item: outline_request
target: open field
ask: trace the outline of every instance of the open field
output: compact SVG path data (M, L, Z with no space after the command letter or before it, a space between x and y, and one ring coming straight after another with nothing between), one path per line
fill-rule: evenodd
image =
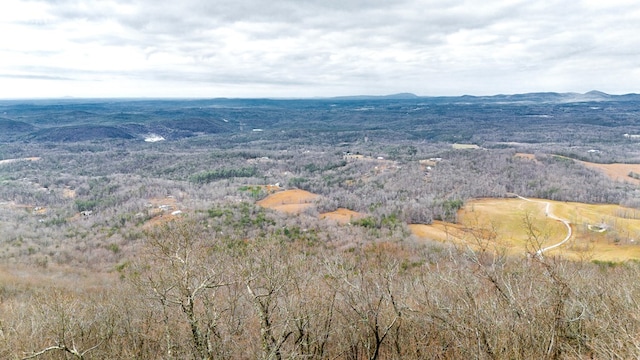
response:
M616 181L627 182L635 184L640 185L640 180L629 176L631 172L638 174L640 174L640 164L624 164L620 163L608 164L600 164L582 161L578 160L573 160L585 166L602 172L606 175L612 179Z
M321 196L303 190L295 189L277 192L268 196L264 199L257 202L258 205L264 207L291 214L297 214L313 206L313 202ZM355 219L363 218L364 214L344 208L339 208L334 211L320 214L319 218L333 220L341 224L346 224Z
M349 223L351 220L360 218L364 216L364 214L347 209L343 208L340 208L334 211L321 214L319 218L334 220L339 223L344 224Z
M464 144L454 143L456 144L452 144L452 148L458 150L462 150L477 149L481 148L478 145L474 144Z
M572 160L584 166L601 172L611 179L615 181L632 183L633 184L640 185L640 180L629 176L630 173L640 174L640 164L629 164L621 163L603 164L571 159ZM525 158L530 160L537 161L534 154L521 153L517 153L516 156L521 158ZM567 157L561 156L563 158Z
M320 195L297 189L287 190L274 193L257 202L258 205L271 209L291 214L298 214L313 206L313 201L317 199ZM341 224L347 224L352 220L361 218L365 215L356 211L343 208L336 209L336 210L320 214L320 219L326 219L333 220Z
M0 165L8 164L23 161L38 161L42 158L38 157L30 157L26 158L22 158L10 159L0 160Z
M515 156L520 158L529 159L527 160L537 161L535 155L536 154L522 153L516 153Z
M302 212L308 208L313 206L313 201L317 199L319 195L311 193L310 192L298 189L293 189L274 193L257 202L257 205L275 210L293 214Z
M538 247L547 247L560 241L567 235L567 229L562 223L545 216L545 200L538 202L529 202L519 199L480 199L468 202L458 215L459 220L457 224L436 221L431 225L409 225L414 234L419 237L453 242L474 247L485 246L492 250L496 248L515 254L535 251ZM605 261L621 261L640 258L640 211L615 205L598 205L569 202L548 201L553 215L570 221L574 236L564 245L549 251L550 255L560 255L574 259L589 259Z

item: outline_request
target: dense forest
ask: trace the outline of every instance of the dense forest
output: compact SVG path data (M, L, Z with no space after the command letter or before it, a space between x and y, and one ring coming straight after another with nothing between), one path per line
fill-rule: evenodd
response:
M514 196L640 208L640 193L635 182L615 180L577 160L603 164L640 162L640 95L613 96L596 92L585 94L533 94L512 96L433 98L347 98L304 100L236 99L187 100L60 100L0 101L0 353L2 358L91 359L342 358L346 359L501 358L636 358L640 356L639 263L566 259L561 256L512 255L497 246L487 231L476 231L468 246L417 239L408 224L456 223L459 211L470 199ZM318 196L309 207L293 214L258 206L271 193L290 189L302 189ZM320 215L342 208L366 215L343 224Z

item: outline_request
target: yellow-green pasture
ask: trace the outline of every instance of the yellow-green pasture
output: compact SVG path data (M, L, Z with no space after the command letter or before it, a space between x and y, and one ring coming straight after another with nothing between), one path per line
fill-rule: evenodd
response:
M430 225L413 224L409 226L417 237L455 243L461 246L467 246L477 249L483 248L490 251L502 251L512 254L520 254L533 253L539 249L558 243L566 237L567 229L560 221L550 218L554 216L570 221L573 234L570 240L561 246L544 253L548 255L557 255L575 259L610 261L616 262L634 259L640 260L640 210L622 207L617 205L589 204L532 199L528 201L514 198L504 199L479 199L470 201L458 212L458 222L454 224L437 221ZM549 202L549 216L545 213Z

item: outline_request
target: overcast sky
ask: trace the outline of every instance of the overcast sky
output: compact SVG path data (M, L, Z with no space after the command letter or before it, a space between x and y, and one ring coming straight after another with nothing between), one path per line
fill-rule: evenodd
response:
M50 97L305 97L410 92L420 95L507 94L539 91L584 92L595 89L614 94L640 92L640 3L636 0L541 0L170 0L0 0L0 98Z

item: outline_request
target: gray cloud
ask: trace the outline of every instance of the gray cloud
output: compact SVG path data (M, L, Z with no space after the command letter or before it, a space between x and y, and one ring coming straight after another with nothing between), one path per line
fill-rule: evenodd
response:
M23 14L7 25L32 36L15 51L0 40L0 57L8 55L17 60L3 63L1 71L11 77L51 80L79 78L84 82L99 81L104 85L114 80L181 83L215 91L220 84L260 85L261 91L297 94L315 91L386 93L408 91L429 95L445 94L541 91L586 91L596 87L609 92L633 92L640 76L638 52L640 41L636 35L640 27L640 7L631 1L611 0L607 3L552 0L533 2L522 0L477 2L469 0L403 0L399 1L329 0L227 0L139 1L29 0L44 13L33 17ZM254 95L252 87L247 86L247 96ZM50 42L38 43L39 34Z

